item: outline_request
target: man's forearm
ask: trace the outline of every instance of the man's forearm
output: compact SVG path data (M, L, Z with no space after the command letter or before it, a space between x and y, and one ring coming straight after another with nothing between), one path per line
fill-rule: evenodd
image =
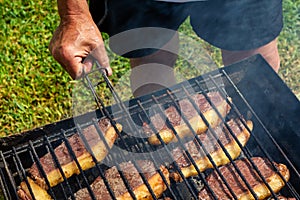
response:
M61 20L58 27L54 33L49 46L51 52L54 57L66 70L74 79L81 77L84 71L88 72L92 68L93 64L91 60L86 60L83 64L83 59L87 57L90 53L93 53L93 57L99 61L100 65L106 68L109 76L113 73L109 65L109 60L101 34L97 26L94 22L90 13L88 3L84 0L57 0L58 10Z
M71 16L75 16L79 15L90 16L90 14L88 4L86 0L57 0L58 10L61 19L67 18Z

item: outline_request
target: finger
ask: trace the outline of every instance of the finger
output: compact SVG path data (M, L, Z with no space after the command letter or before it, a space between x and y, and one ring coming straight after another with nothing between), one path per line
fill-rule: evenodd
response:
M73 79L76 79L81 76L83 67L82 68L81 60L73 56L70 51L65 50L62 48L56 48L54 43L51 42L49 46L50 51L53 56L58 63L66 70Z
M66 70L70 75L73 79L78 79L82 77L85 66L83 65L81 61L82 61L82 58L76 57L73 59L69 60L64 67Z
M84 60L83 65L84 72L86 72L86 73L91 71L91 70L93 66L93 59L92 59L89 57L88 57Z
M101 44L92 51L91 51L90 55L99 62L100 65L106 69L108 74L107 74L108 76L112 75L112 70L110 66L109 59L107 55L107 53L105 49L104 43L101 43ZM89 59L87 59L87 64L89 61Z

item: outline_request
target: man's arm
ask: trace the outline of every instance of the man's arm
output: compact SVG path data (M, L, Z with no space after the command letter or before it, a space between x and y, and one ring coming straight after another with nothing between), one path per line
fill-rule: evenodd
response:
M72 77L74 79L78 78L82 75L83 67L85 71L89 71L92 65L90 62L82 63L83 59L87 57L87 56L92 50L97 51L92 53L98 58L99 64L108 69L108 73L110 76L112 72L109 66L109 60L105 49L103 40L101 34L93 20L89 11L89 8L86 0L57 0L58 7L58 11L60 16L60 24L56 30L50 43L49 48L53 56L66 70Z

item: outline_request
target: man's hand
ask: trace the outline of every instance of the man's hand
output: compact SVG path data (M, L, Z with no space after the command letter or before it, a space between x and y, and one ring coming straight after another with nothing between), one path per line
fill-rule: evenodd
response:
M49 46L49 48L53 56L66 70L70 74L73 79L78 79L82 74L83 70L87 72L91 69L92 65L91 61L87 61L83 64L83 59L87 57L89 53L93 52L93 56L97 59L101 66L105 67L108 71L108 75L112 75L112 71L109 65L109 60L105 49L103 40L100 32L88 12L77 11L78 7L74 9L72 7L72 3L76 3L76 1L69 0L70 4L66 5L68 2L68 0L64 0L62 1L58 1L58 5L59 11L61 18L61 22L54 34ZM88 6L84 4L83 8Z

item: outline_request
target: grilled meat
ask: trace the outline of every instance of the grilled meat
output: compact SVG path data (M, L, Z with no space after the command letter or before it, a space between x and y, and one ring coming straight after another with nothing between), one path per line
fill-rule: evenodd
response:
M83 142L78 134L73 134L68 140L69 143L83 171L84 170L89 169L95 165L91 155L85 147ZM108 153L109 149L106 149L105 144L100 138L96 129L93 125L83 129L83 134L86 138L97 161L102 161ZM79 174L80 172L75 162L69 152L67 148L65 143L63 143L53 150L61 166L65 176L68 178L75 174ZM46 175L51 187L56 185L64 180L52 157L51 153L47 153L47 154L40 158L40 162ZM104 118L99 121L98 124L101 130L104 134L104 137L109 147L112 147L118 135L108 119ZM35 162L29 170L30 177L41 187L48 190L45 180L42 176ZM120 124L116 124L117 128L121 131L122 127Z
M212 135L211 131L208 130L206 134L197 135L198 138L204 146L205 149L209 154L213 160L214 163L218 166L226 164L230 161L217 141L217 138L222 145L223 145L230 156L233 159L237 158L240 155L241 149L238 144L229 131L224 125L222 129L221 126L217 126L214 131L216 138ZM203 170L210 168L214 168L203 149L200 145L196 139L195 139L183 144L195 162L200 172L205 171ZM184 176L187 177L193 176L198 174L194 165L190 161L187 156L185 152L181 147L176 147L172 152L174 160L178 165ZM250 133L249 132L239 119L231 119L227 124L232 132L236 137L241 145L244 146L247 142L250 137ZM251 120L246 122L248 128L252 131L253 125ZM178 180L179 176L176 172L171 175L176 180Z
M188 120L191 126L196 133L199 134L203 133L207 130L207 126L191 102L187 99L179 100L179 106L181 110L181 114L177 112L176 107L172 106L168 108L164 111L171 124L174 128L179 138L193 135L190 133L192 132L189 128L184 122L181 116L184 115ZM203 94L197 94L193 96L193 100L208 122L211 127L215 127L220 124L221 120L217 113ZM172 130L170 129L162 118L160 114L156 114L150 117L151 122L164 142L166 143L175 142L178 140ZM228 114L230 110L230 106L222 96L217 92L206 93L212 103L220 113L223 118ZM147 136L149 136L148 140L150 144L159 145L161 142L148 124L144 122L143 128ZM227 99L231 102L231 97Z
M42 188L34 182L31 178L27 177L28 182L36 200L51 200L52 198L47 192L46 190ZM31 200L33 199L28 188L24 180L23 183L22 181L20 187L17 192L19 199L24 200Z
M148 189L144 183L139 173L143 173L143 174L157 198L161 196L164 191L166 190L166 186L162 178L155 168L153 163L151 161L139 160L137 163L141 170L140 172L136 169L133 163L129 162L125 162L120 164L120 168L125 177L128 182L131 189L135 195L136 199L153 199ZM117 200L126 199L132 199L132 198L125 185L122 179L120 174L115 166L105 171L105 177ZM106 187L102 178L98 177L91 185L91 187L95 195L96 199L112 199ZM81 200L87 200L91 199L90 195L87 189L85 188L76 192L75 195L76 199ZM168 182L169 180L169 175L168 171L165 167L161 166L160 169Z
M285 184L285 183L279 175L279 173L283 176L286 181L288 181L290 176L289 171L285 165L281 164L273 163L277 169L278 173L274 170L270 162L266 159L258 157L253 157L252 160L268 184L275 193L279 191ZM240 160L236 160L235 164L252 189L259 199L264 199L272 195L266 186L257 172L251 164L248 159L242 159ZM219 169L222 175L238 199L254 199L254 198L247 186L232 164L228 164L228 165L220 167ZM216 171L215 171L207 177L207 181L210 188L211 188L218 199L233 199L233 195L229 191L225 184L220 177ZM205 188L199 192L199 199L213 199L211 194L207 188Z

